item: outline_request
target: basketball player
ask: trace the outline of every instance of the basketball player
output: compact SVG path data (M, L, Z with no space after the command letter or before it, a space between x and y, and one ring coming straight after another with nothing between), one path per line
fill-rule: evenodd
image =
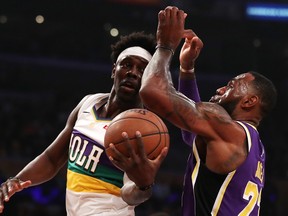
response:
M273 83L261 74L249 71L233 78L226 86L219 88L209 102L195 102L174 89L169 68L174 51L184 37L185 43L189 43L193 46L199 42L192 30L184 30L185 21L187 14L175 7L168 7L158 13L157 44L157 49L146 68L142 78L142 85L140 91L142 102L152 111L168 120L176 126L187 132L195 133L196 137L193 142L187 165L183 195L183 216L204 215L249 215L258 216L260 211L261 192L264 186L265 176L265 151L257 130L261 121L273 108L276 102L277 93ZM181 65L184 71L193 73L194 64L189 65ZM188 136L186 141L190 142Z
M148 35L141 32L137 32L120 38L118 42L112 46L112 52L111 56L113 63L112 73L111 77L114 81L110 93L98 93L84 97L69 116L65 127L47 149L32 161L25 167L14 177L9 179L1 185L0 196L0 213L4 208L4 202L8 201L13 194L25 188L43 183L54 177L63 166L68 162L67 173L66 206L67 215L76 216L95 215L112 216L126 216L135 215L134 210L135 206L147 200L152 194L152 187L156 174L162 162L167 154L167 148L163 149L160 155L154 160L148 160L145 153L134 155L133 162L133 169L129 169L125 174L114 166L105 154L104 145L104 137L105 131L111 119L121 112L131 108L143 108L143 106L138 93L140 88L142 75L146 66L150 60L155 49L155 39L153 35ZM140 138L141 134L137 132L139 148L144 148ZM148 174L142 177L137 170L143 170ZM133 179L133 183L129 178Z

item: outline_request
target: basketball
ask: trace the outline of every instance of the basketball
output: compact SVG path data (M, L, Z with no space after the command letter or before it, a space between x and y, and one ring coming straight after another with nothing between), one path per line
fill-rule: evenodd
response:
M109 125L105 134L104 140L105 150L107 155L113 157L113 153L109 147L109 143L113 143L117 149L119 151L126 156L129 156L129 154L122 136L122 132L127 132L129 139L130 143L134 149L137 154L137 142L135 134L137 130L141 133L145 151L149 159L155 159L160 153L163 148L167 146L169 149L170 139L167 127L160 117L152 112L145 109L129 109L119 114L113 119Z

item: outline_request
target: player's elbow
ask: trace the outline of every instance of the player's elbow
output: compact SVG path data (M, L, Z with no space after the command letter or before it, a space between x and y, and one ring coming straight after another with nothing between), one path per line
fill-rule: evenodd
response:
M163 86L162 84L162 87L160 82L159 85L155 86L157 85L143 86L140 90L140 97L145 107L151 111L162 117L164 117L170 114L173 110L173 105L169 99L169 95L166 90Z
M142 86L139 93L140 97L142 101L145 106L146 107L153 110L153 108L157 103L156 104L157 98L156 92L155 88L147 86ZM153 94L154 92L155 94Z
M149 98L150 97L150 93L148 88L149 87L145 86L142 85L139 91L139 94L141 99L143 103L147 103L146 102Z

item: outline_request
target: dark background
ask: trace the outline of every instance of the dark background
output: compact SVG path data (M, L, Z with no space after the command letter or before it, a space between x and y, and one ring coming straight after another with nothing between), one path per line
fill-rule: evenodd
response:
M252 20L245 15L246 4L252 1L230 0L189 0L184 1L144 0L105 0L43 1L30 0L26 1L0 0L0 153L0 172L1 182L14 175L26 164L44 150L53 140L64 126L68 114L86 94L110 91L112 84L111 75L110 44L118 40L119 36L113 37L109 34L112 28L117 28L121 36L137 30L155 34L157 23L157 13L168 5L174 5L188 12L186 27L192 28L203 41L204 47L195 67L202 100L208 100L218 87L225 85L229 79L240 73L255 70L269 77L275 84L279 93L278 103L273 113L265 119L259 129L267 151L266 174L266 185L263 192L261 215L287 216L288 182L288 158L287 139L288 135L286 102L288 98L288 21ZM166 212L173 216L179 215L182 182L189 149L182 142L179 130L167 123L171 136L171 149L157 177L154 194L152 199L136 208L137 216L146 216L158 212ZM65 215L65 168L54 179L40 186L29 188L12 197L10 202L5 205L5 215L14 216L43 215ZM171 68L174 81L177 87L178 49ZM42 24L35 23L35 18L39 14L45 18ZM275 0L274 3L288 4L288 1Z

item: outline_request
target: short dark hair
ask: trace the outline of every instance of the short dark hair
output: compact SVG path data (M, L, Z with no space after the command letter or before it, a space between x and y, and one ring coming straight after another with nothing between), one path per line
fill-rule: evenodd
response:
M152 55L154 54L156 45L156 40L154 35L152 34L147 34L143 31L139 31L141 32L134 32L130 34L124 36L120 36L120 39L115 44L111 45L111 51L112 49L111 55L111 59L113 63L115 63L117 59L117 58L122 51L129 47L135 46L139 46L145 49Z
M254 76L254 81L253 79L252 84L257 92L261 99L261 105L262 115L263 117L270 113L273 108L275 107L277 100L277 91L275 86L272 81L260 73L253 71L248 72Z

